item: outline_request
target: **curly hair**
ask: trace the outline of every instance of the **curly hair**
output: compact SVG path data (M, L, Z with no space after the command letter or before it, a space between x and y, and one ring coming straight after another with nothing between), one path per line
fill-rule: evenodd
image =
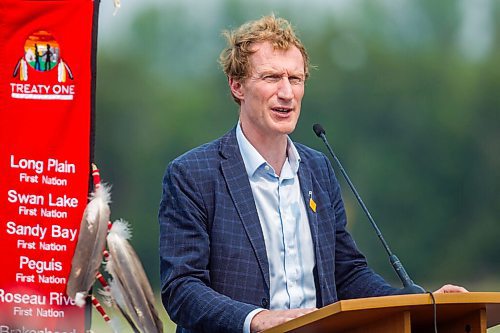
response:
M256 20L247 22L236 29L231 31L227 30L223 31L223 35L227 41L227 46L221 53L219 57L219 62L226 76L238 80L243 80L250 76L251 71L249 57L255 51L252 47L255 43L264 42L270 42L276 50L287 50L293 46L297 47L303 56L304 64L304 71L306 79L309 77L309 57L302 43L296 35L294 30L290 23L286 19L278 18L273 15L269 15Z

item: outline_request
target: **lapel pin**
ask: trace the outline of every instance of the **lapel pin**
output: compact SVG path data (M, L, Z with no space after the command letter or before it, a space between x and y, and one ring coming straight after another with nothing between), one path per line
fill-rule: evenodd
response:
M315 201L313 200L312 195L312 191L309 191L309 205L312 211L315 212L316 212L316 206L317 206Z

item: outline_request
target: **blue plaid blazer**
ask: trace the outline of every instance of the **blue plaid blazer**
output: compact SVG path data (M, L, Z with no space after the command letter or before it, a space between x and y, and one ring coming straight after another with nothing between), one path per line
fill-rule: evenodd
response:
M167 168L163 182L163 193L159 212L160 234L160 253L162 301L170 317L177 325L177 332L242 332L245 317L252 309L269 307L269 270L264 240L250 185L236 139L235 128L223 137L194 149L175 159ZM365 258L358 250L346 227L346 216L338 182L329 161L325 155L300 144L295 144L300 155L299 180L305 203L309 202L310 190L317 205L316 213L307 207L308 215L314 246L316 262L314 273L317 295L317 306L321 307L342 299L392 294L396 291L368 267Z

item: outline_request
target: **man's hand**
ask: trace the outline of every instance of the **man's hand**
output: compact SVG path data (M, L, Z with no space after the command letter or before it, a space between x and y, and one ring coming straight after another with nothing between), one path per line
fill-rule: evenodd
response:
M303 309L277 310L265 310L258 313L252 320L250 326L250 332L259 332L273 327L306 314L318 310L315 308L305 308Z
M459 293L468 292L468 290L460 286L458 286L450 284L446 284L434 292L437 293Z

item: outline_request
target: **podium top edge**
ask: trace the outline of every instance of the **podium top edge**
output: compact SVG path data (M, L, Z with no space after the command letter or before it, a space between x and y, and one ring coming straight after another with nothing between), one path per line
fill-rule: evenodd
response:
M389 308L405 310L415 307L426 306L433 304L432 297L428 294L413 294L411 295L399 295L364 298L344 300L334 303L278 326L265 331L267 333L279 333L286 332L297 329L315 321L323 320L329 317L344 314L368 311L383 311L389 310ZM466 304L471 305L475 305L479 307L494 308L500 312L500 292L469 292L465 293L433 293L437 305L462 305ZM500 314L496 315L496 310L494 315L492 312L492 319L488 321L495 324L500 323Z
M343 300L326 307L332 307L336 305L337 311L351 311L360 310L368 308L376 308L393 307L419 305L427 305L433 303L431 296L428 294L414 294L410 295L404 295L386 296L355 299ZM465 293L433 293L437 305L438 304L462 304L466 303L487 304L500 304L500 292L467 292Z

